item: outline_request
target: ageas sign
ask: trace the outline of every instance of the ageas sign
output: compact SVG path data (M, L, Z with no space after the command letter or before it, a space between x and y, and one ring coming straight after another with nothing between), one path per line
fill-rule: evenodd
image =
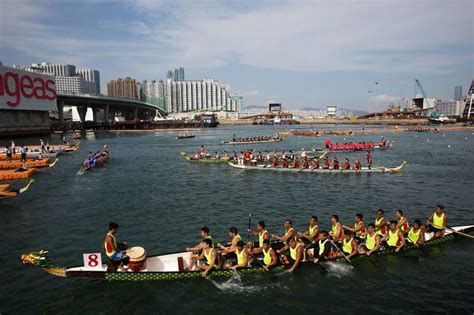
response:
M57 110L56 101L57 96L56 91L54 78L50 76L40 74L7 67L0 65L0 109L27 110L37 110L42 111Z

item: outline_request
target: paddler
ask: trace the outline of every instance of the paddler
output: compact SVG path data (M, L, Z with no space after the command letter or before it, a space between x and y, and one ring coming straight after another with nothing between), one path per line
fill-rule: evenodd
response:
M387 234L387 227L386 229L387 222L384 217L384 212L382 209L378 209L376 212L375 227L375 232L383 237Z
M243 241L238 241L236 245L236 249L235 253L237 257L237 259L235 263L231 265L230 263L227 263L225 267L227 269L231 269L235 270L248 267L249 258L249 254L247 249L244 246L244 245Z
M405 238L403 234L397 227L397 222L395 221L390 222L390 227L388 232L382 240L382 242L385 248L390 249L394 249L397 254L400 250L405 244Z
M304 169L308 169L309 167L308 157L307 159L306 155L303 159L302 168Z
M367 161L367 165L368 169L371 169L372 164L372 160L370 151L367 151L366 157Z
M324 157L323 160L323 164L322 168L325 169L330 169L330 163L328 157Z
M185 251L189 251L196 252L191 255L191 256L189 264L189 269L192 270L194 266L197 266L197 260L205 246L205 242L203 242L207 239L211 240L211 247L214 247L214 245L212 237L211 238L209 227L205 226L201 228L200 233L202 240L200 243L193 247L187 247Z
M317 246L312 250L314 251L313 256L314 257L313 262L316 264L321 261L326 259L329 258L330 253L331 249L331 244L329 239L329 235L327 231L321 231L320 234L320 238L317 244Z
M361 159L357 158L355 160L354 166L354 170L359 171L360 171L362 167L361 164L360 160Z
M225 256L226 255L235 252L237 247L237 243L242 240L240 234L239 236L238 231L236 227L231 227L228 234L231 239L231 243L230 246L225 247L219 243L218 246L221 250L221 255Z
M440 204L439 203L436 207L435 211L431 213L427 220L427 225L429 233L430 232L434 232L434 234L433 238L437 238L444 237L444 234L447 223L448 218L446 214L445 213L445 209L444 205Z
M312 169L319 169L320 167L319 159L316 157L312 159Z
M292 225L292 220L290 219L286 219L284 222L284 227L285 231L284 235L280 237L280 236L273 234L272 233L272 238L283 243L285 245L286 245L288 240L290 239L294 239L297 235L295 230L293 229Z
M301 158L305 159L303 158L307 157L307 151L306 153L305 148L302 148L301 151Z
M403 215L403 211L401 209L397 209L396 211L397 227L405 236L408 232L409 230L409 226L407 218Z
M257 254L262 252L263 246L263 242L266 240L270 240L270 234L265 228L265 222L263 221L258 221L258 222L256 226L256 230L249 229L248 232L255 236L258 236L258 246L257 248L254 244L255 247L252 252L253 254Z
M118 264L119 271L125 272L123 265L128 263L128 257L125 253L128 246L126 242L118 243L116 239L116 234L119 227L118 223L111 222L108 227L108 231L104 239L104 247L106 255L114 264Z
M337 158L338 157L334 157L333 162L333 169L336 170L340 169L339 162Z
M409 230L408 232L408 236L406 239L409 243L414 245L418 247L419 246L420 246L425 242L425 238L424 234L425 230L420 220L419 221L418 219L413 222L412 226Z
M345 170L350 170L351 166L350 165L349 159L347 158L345 158L342 165L342 169Z
M318 220L317 216L312 216L309 222L309 225L308 230L303 233L299 233L299 237L304 240L305 239L309 241L313 245L316 243L319 238L319 234L320 230L318 224Z
M346 256L348 260L349 259L353 256L357 254L358 254L358 244L356 240L354 239L353 234L351 231L347 230L344 233L344 238L342 242L342 252L345 254L343 255L340 251L338 255L340 257Z
M27 161L27 150L25 146L23 145L21 145L20 149L21 157L21 161L22 163L26 163Z
M219 269L219 256L216 249L212 248L212 242L210 239L206 239L205 241L204 239L204 247L201 254L198 258L200 260L205 259L205 263L202 265L197 266L202 270L202 273L201 273L203 277L207 277L208 273L215 269Z
M285 158L287 157L283 158L283 161L282 168L287 168L289 167L289 163L287 158Z
M361 246L360 249L361 254L365 254L369 256L374 252L378 250L381 242L381 236L375 232L375 225L371 223L367 227L367 234L364 245Z
M287 271L291 273L298 267L300 263L306 261L306 254L304 244L301 240L297 240L292 238L287 242L289 243L280 250L276 252L285 252L288 248L290 253L289 257L281 254L282 263L288 265L292 265Z
M278 261L276 254L272 247L270 245L270 240L266 239L263 242L262 246L263 260L263 268L268 271L269 270L277 265Z
M354 224L353 228L343 225L344 230L352 232L354 234L354 238L359 242L363 242L366 238L367 233L366 229L365 224L362 220L363 220L363 216L361 213L357 213L355 216Z
M339 219L338 215L332 215L331 220L331 224L332 224L330 233L329 234L336 243L341 242L343 239L343 229L342 225L339 221Z
M205 148L204 145L201 145L199 151L199 155L201 159L204 159L206 154Z
M325 141L325 145L326 149L330 149L331 145L331 139L327 138Z

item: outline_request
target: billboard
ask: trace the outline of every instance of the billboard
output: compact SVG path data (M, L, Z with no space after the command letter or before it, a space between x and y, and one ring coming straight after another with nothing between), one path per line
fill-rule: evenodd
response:
M0 109L17 110L24 110L47 111L57 110L57 105L56 101L57 97L54 77L4 66L0 62Z

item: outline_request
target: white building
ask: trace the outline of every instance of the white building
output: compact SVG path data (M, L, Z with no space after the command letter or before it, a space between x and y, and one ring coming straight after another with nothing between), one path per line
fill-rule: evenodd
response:
M175 81L169 78L166 83L165 94L166 106L168 113L177 113L199 111L240 111L241 103L241 97L230 96L230 86L221 84L217 81L212 79L208 79L192 81Z
M78 95L85 94L92 95L96 95L96 87L95 82L87 81L83 78L79 76L68 77L66 76L56 76L55 78L56 86L56 90L58 94Z
M99 95L101 94L100 81L100 73L98 70L88 69L80 69L76 70L76 73L87 81L94 82L96 94Z
M336 117L337 113L337 106L327 106L327 116L330 117Z

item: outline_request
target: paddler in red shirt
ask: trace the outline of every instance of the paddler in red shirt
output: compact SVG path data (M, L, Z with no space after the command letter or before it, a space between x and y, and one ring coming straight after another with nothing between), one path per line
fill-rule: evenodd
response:
M337 158L338 157L334 157L333 162L333 169L338 170L336 169L340 169L339 162Z
M367 162L368 169L371 169L372 164L372 160L370 151L367 151L367 156L366 154Z
M361 164L360 159L357 158L355 161L354 168L354 170L360 171L361 169Z
M342 169L345 170L350 170L350 163L348 158L345 158L344 162L343 160Z
M328 149L332 148L331 147L331 138L330 140L329 138L325 140L325 147Z

